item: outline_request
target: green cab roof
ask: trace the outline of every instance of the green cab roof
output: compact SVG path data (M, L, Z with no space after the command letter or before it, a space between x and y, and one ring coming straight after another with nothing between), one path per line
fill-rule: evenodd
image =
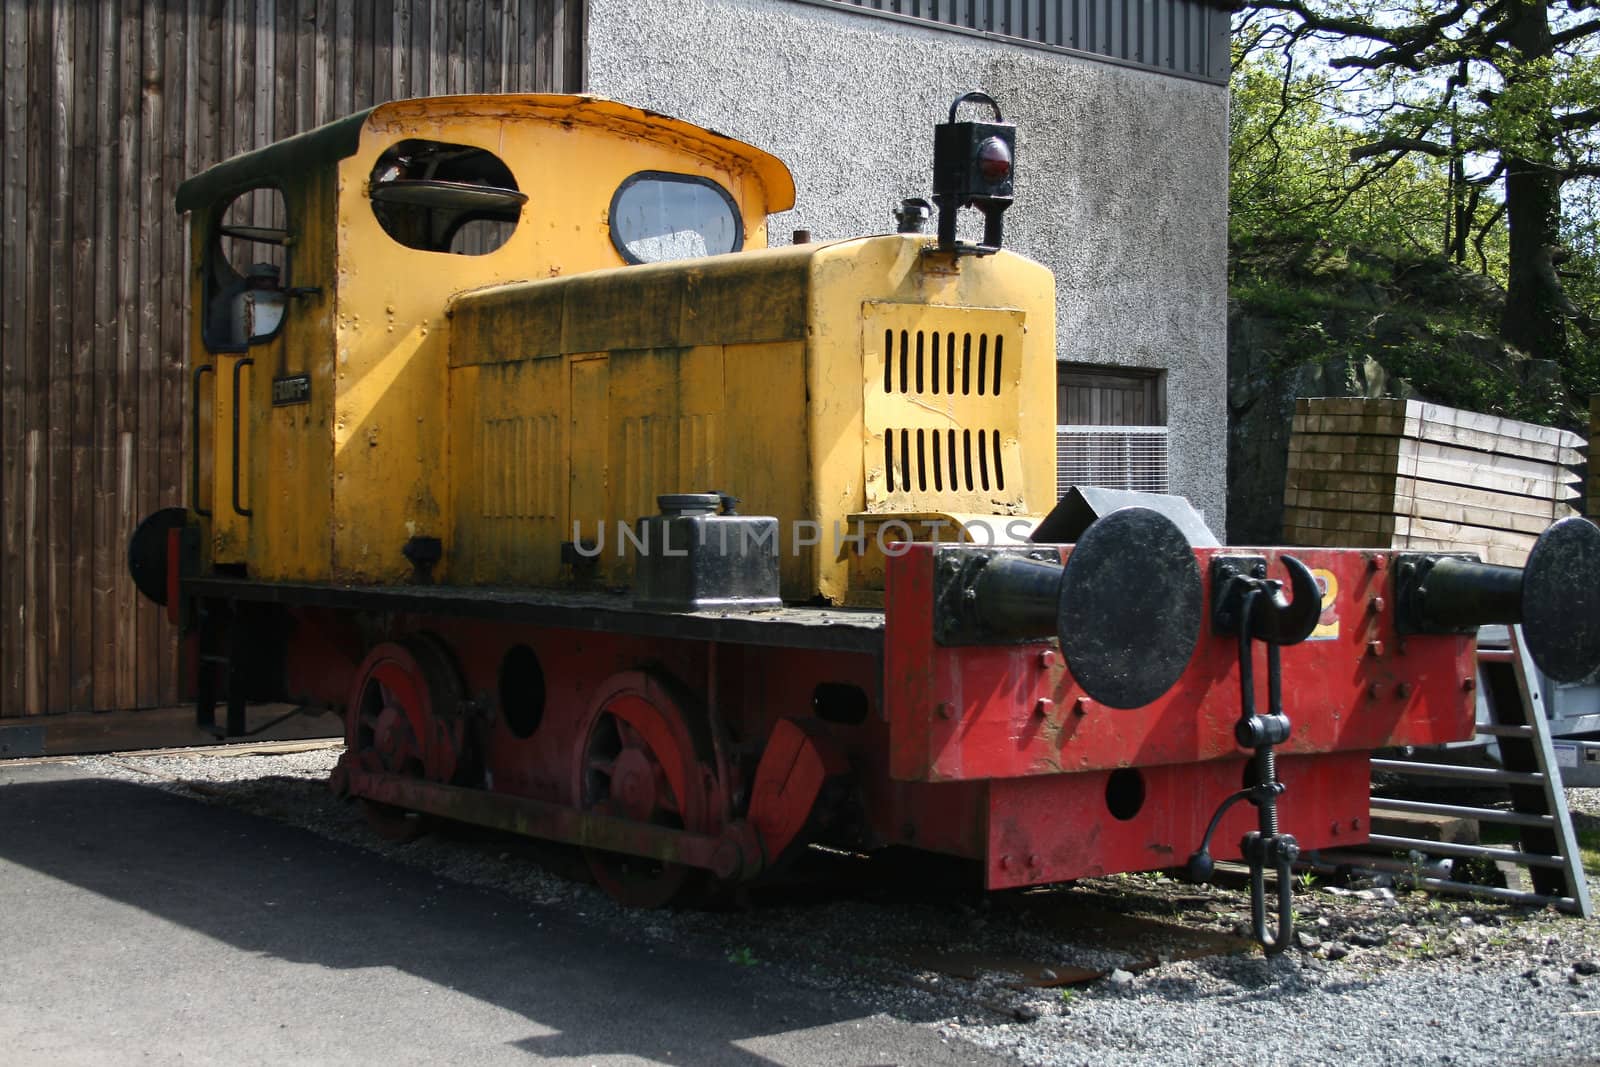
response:
M333 122L226 160L181 183L176 193L176 211L183 213L201 209L261 185L279 175L306 171L330 165L354 154L359 143L361 129L374 109L369 108Z

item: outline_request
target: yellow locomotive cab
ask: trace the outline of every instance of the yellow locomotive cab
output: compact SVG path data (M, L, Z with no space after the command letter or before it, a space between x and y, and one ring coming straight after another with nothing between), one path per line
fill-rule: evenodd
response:
M652 203L684 189L726 211L659 251L685 254L765 247L767 214L793 206L794 184L781 161L748 145L665 116L582 95L458 96L393 102L218 165L182 186L177 207L191 213L194 318L190 346L198 408L192 503L204 523L207 560L265 578L395 582L413 573L401 549L414 538L451 540L447 304L456 294L503 283L568 276L618 266L651 253L649 232L630 243L616 236L612 212L630 209L648 230Z

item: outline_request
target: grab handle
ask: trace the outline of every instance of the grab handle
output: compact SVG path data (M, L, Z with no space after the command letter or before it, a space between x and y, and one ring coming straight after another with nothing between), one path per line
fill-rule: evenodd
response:
M240 479L240 463L239 459L241 432L240 402L241 398L241 373L244 367L253 365L254 359L247 356L236 361L233 371L232 436L232 508L237 515L248 518L253 514L252 510L241 506L239 489Z
M210 517L213 513L200 505L200 480L201 476L200 445L201 421L200 383L204 375L215 371L215 366L211 364L204 364L194 368L192 380L191 439L191 455L189 485L190 504L193 511L201 517Z

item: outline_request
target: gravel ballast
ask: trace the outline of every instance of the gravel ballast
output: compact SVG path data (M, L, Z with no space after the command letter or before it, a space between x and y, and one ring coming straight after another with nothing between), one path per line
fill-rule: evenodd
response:
M357 806L334 799L324 784L339 750L322 747L256 755L224 754L226 750L82 758L77 762L96 773L250 810L466 883L504 890L532 905L551 907L684 953L734 965L774 968L797 984L936 1029L941 1036L1009 1054L1025 1064L1411 1064L1600 1063L1600 924L1555 913L1371 885L1333 886L1311 881L1296 897L1301 930L1297 947L1270 959L1237 940L1248 918L1248 895L1240 888L1194 886L1156 875L1127 875L1027 893L983 894L945 868L840 859L826 878L755 896L743 908L626 913L582 878L582 860L571 850L470 830L441 831L404 847L381 841L367 828ZM1600 828L1600 790L1567 791L1578 824ZM1106 975L1073 986L1074 967Z

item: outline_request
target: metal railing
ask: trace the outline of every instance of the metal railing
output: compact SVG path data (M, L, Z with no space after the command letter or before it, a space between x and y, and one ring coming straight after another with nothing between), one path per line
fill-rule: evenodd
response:
M1166 427L1070 425L1057 427L1057 491L1064 492L1072 486L1087 486L1164 493L1169 491L1168 450L1168 432Z

